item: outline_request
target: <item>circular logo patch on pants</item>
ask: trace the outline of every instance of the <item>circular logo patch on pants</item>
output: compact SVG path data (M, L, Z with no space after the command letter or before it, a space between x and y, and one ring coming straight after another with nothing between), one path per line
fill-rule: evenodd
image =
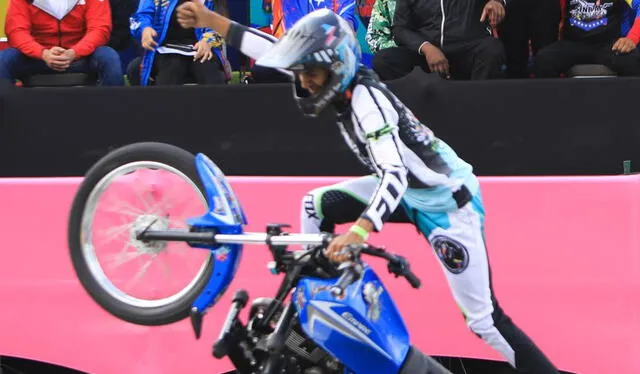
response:
M458 274L464 271L467 267L469 263L469 258L467 249L460 243L448 237L439 235L434 237L431 241L432 247L441 261L451 273Z

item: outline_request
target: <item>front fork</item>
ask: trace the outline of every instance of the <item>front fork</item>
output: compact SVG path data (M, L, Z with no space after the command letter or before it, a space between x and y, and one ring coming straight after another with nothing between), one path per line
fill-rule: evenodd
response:
M250 341L249 333L238 317L241 310L245 307L249 297L246 291L239 290L234 297L218 339L214 345L213 356L219 359L228 355L236 367L242 372L248 368L252 373L257 365L263 366L259 372L263 374L278 374L284 363L282 359L282 352L294 321L296 311L292 303L288 303L283 310L273 331L264 337L255 342L255 350L248 346ZM271 322L277 314L281 310L285 300L300 272L300 267L296 267L286 275L278 291L277 297L272 301L261 319L255 320L254 328L258 331L267 331ZM258 364L255 355L262 351L266 357L263 365Z
M276 297L270 304L261 319L255 321L254 328L259 331L267 331L271 322L280 310L282 310L279 318L274 330L265 337L255 342L255 350L241 344L251 342L247 329L238 318L239 313L246 305L248 298L246 291L239 290L233 300L218 339L214 345L213 354L217 359L228 355L241 373L247 370L240 367L249 367L250 372L254 372L256 364L260 366L259 373L264 374L279 374L285 363L282 353L294 322L296 311L292 303L287 303L283 311L281 307L285 304L285 300L297 281L303 266L299 265L289 270L286 274L278 290ZM284 254L284 247L268 244L276 260L281 259ZM279 235L284 225L272 224L267 227L268 235ZM259 351L264 353L263 363L258 363L255 356ZM282 263L276 263L276 272L284 269ZM240 348L237 353L235 347Z
M286 363L284 355L282 353L293 324L296 311L291 302L285 308L273 332L269 335L267 337L264 344L264 350L268 353L268 357L261 371L261 374L279 374Z
M240 289L235 295L219 336L213 347L213 356L219 359L228 356L240 373L255 372L257 368L261 374L279 374L285 364L282 353L295 318L295 309L291 303L284 308L273 331L254 344L250 344L251 340L247 330L238 317L248 300L248 295L246 291ZM278 300L274 300L268 309L275 310L280 309ZM262 352L263 362L259 363L255 355Z

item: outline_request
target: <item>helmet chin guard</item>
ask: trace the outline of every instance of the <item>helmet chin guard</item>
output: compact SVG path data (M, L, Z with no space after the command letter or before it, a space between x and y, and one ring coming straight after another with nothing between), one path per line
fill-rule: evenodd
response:
M299 79L295 76L295 81L292 86L294 98L299 108L306 117L317 117L328 104L329 104L338 96L340 83L338 79L333 74L329 74L327 80L319 92L312 94L308 91L302 88L299 83Z

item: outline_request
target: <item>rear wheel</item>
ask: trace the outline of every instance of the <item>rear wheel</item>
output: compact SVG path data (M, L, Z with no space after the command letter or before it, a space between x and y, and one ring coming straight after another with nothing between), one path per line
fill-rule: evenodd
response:
M187 229L184 219L206 213L207 205L204 189L197 173L194 155L180 148L162 143L135 143L118 149L101 158L86 174L74 198L68 224L68 243L73 267L82 285L95 302L114 316L132 323L144 325L161 325L175 322L187 317L192 304L211 276L214 262L210 251L192 248L185 243L157 241L142 242L136 239L136 233L145 227L154 230ZM140 283L143 277L148 281L147 287ZM159 289L165 287L170 290L164 292ZM133 280L127 279L133 273Z

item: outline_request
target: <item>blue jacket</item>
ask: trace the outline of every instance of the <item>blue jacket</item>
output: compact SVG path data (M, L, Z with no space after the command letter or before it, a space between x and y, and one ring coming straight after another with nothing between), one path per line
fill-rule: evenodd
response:
M170 21L179 0L140 0L137 11L130 18L130 31L133 38L141 45L142 31L147 27L151 27L157 32L158 36L156 41L160 46L164 42ZM231 73L224 49L224 40L219 34L208 28L195 28L195 35L198 40L205 39L211 46L214 53L220 61L224 69L227 80L231 79ZM140 81L140 85L148 85L148 81L150 76L156 52L145 50L141 64ZM211 10L214 10L214 4L213 0L204 0L204 6Z

